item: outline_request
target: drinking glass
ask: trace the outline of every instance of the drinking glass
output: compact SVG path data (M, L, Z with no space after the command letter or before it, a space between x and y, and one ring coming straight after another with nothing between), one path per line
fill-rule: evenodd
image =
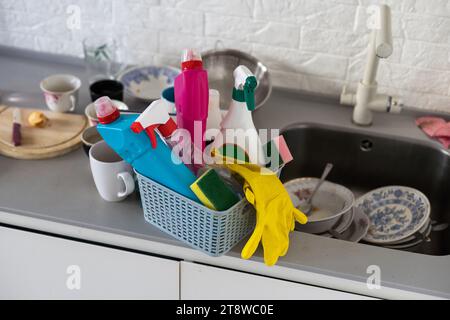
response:
M93 36L84 39L83 44L84 57L89 79L89 84L103 79L114 79L116 55L117 51L117 41L112 37Z

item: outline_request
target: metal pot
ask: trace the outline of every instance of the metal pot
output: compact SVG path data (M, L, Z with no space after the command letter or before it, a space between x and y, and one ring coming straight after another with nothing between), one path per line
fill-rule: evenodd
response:
M202 53L203 66L208 72L209 89L217 89L220 93L220 108L226 111L230 105L234 83L233 73L234 69L240 65L244 65L252 71L257 79L258 85L255 91L255 99L256 109L262 106L268 99L272 91L272 87L269 73L267 67L256 58L242 51L231 49L219 49L221 42L217 41L215 49Z

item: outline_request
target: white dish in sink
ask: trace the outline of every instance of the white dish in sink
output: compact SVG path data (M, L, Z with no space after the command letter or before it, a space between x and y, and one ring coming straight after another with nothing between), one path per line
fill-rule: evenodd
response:
M389 186L376 189L364 195L357 200L355 205L363 211L370 218L370 226L368 232L363 241L379 244L389 244L406 238L419 231L428 220L430 215L430 203L426 196L421 192L412 188L400 186Z
M340 185L325 180L312 200L312 210L308 218L308 223L304 225L297 225L296 230L316 234L325 232L334 227L340 218L352 210L354 199L353 193L348 189ZM294 206L300 209L301 202L306 200L311 194L319 179L315 178L299 178L288 181L284 185L290 196Z
M369 226L369 220L367 216L360 210L358 208L354 208L355 215L350 225L347 229L340 233L342 238L341 240L353 242L359 242L367 233ZM320 235L320 236L329 237L329 238L334 237L330 233L326 232L326 233Z

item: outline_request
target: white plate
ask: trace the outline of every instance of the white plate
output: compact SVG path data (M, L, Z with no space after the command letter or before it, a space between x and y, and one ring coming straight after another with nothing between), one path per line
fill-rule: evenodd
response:
M380 244L386 244L406 238L412 235L422 228L428 219L430 214L430 203L426 196L418 190L412 188L400 186L389 186L376 189L364 195L357 200L355 205L365 213L369 217L370 223L369 230L363 241Z
M432 229L431 225L428 225L428 226L423 234L423 237L416 237L408 242L404 242L397 244L388 245L384 246L385 248L396 249L407 249L418 245L427 241L423 238L428 238L431 233Z
M419 234L423 234L425 235L428 230L429 226L430 228L431 222L429 218L426 223L422 226L420 230L419 230L414 234L398 241L394 241L389 243L388 245L398 245L409 242L416 239Z
M142 66L136 67L127 70L118 76L118 80L122 82L128 95L147 101L159 99L163 90L168 87L173 86L175 78L181 71L179 69L168 66Z

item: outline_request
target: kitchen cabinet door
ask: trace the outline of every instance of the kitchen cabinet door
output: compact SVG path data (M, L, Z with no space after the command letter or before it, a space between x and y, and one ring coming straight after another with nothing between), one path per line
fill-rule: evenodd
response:
M104 247L5 227L0 227L0 299L179 299L179 262L171 260Z
M324 299L328 300L337 299L373 299L368 297L349 293L312 286L288 281L281 280L235 271L186 262L181 262L180 282L181 284L181 299L236 299L240 300L245 299L257 299L266 300L287 299L285 300L294 299L304 300L311 299Z

